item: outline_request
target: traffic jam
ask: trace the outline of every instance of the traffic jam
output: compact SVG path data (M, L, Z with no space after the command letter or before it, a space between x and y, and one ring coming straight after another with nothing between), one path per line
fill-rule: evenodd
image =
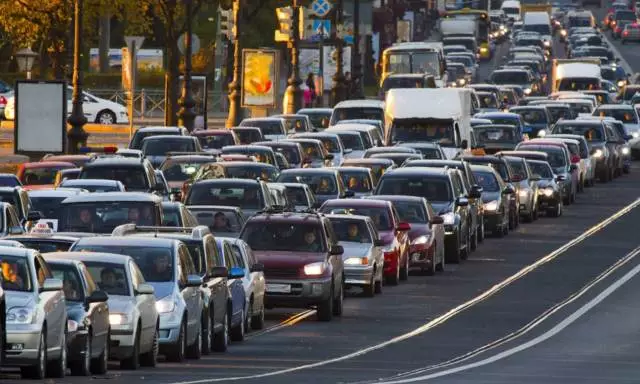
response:
M497 241L519 227L557 218L596 183L607 183L630 172L632 160L640 156L639 85L632 84L604 35L624 41L640 40L631 3L616 0L602 31L590 11L568 4L531 4L505 0L499 10L466 8L446 12L440 20L439 41L399 43L383 51L379 97L339 102L334 108L302 108L297 114L245 119L238 127L190 132L181 127L139 127L127 147L85 147L80 155L48 155L39 160L21 164L15 174L0 174L2 217L0 315L2 369L33 379L102 375L117 361L123 371L156 366L160 361L178 363L234 348L234 343L250 343L246 335L265 329L265 317L279 308L313 309L320 323L342 316L344 300L370 300L408 279L427 279L470 257L486 241ZM499 62L486 79L479 71L480 63Z

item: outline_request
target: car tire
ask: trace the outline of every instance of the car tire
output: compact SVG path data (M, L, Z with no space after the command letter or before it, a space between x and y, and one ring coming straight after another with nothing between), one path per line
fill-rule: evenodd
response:
M253 298L251 298L248 308L248 311L245 318L245 334L247 334L251 331L252 327L253 311Z
M214 334L213 346L213 350L217 352L225 352L228 348L229 343L230 339L230 329L229 318L225 313L225 318L222 331Z
M393 276L387 276L386 279L386 283L390 285L394 285L394 286L399 284L400 276L400 270L399 263L400 261L398 260L395 273Z
M66 376L67 364L67 355L66 334L65 330L61 336L60 350L60 356L56 359L52 360L48 365L47 370L47 376L53 378L63 378Z
M469 230L467 231L466 240L466 244L464 248L465 249L461 251L461 259L463 260L467 260L470 254L471 248L470 250L471 244L471 231Z
M21 377L27 379L42 380L46 378L47 370L47 351L46 334L43 329L40 336L39 350L38 351L37 362L35 365L23 367L20 368L21 373Z
M471 235L471 251L475 251L477 249L478 245L478 230L476 229Z
M405 259L405 261L403 267L400 268L400 274L399 278L401 281L405 281L408 280L409 272L409 255L406 255L404 259Z
M202 354L202 327L199 327L197 331L198 332L195 340L193 344L187 347L186 357L190 359L197 360L201 358ZM244 322L243 325L244 328Z
M212 350L212 337L213 327L211 317L203 314L202 324L206 325L202 328L202 355L209 355Z
M437 247L436 249L443 249L439 251L439 255L440 261L436 264L435 269L438 272L444 272L445 270L445 252L442 244L438 247L438 244L434 245Z
M70 371L72 376L89 376L92 374L91 369L92 343L91 336L88 334L85 340L84 354L82 359L77 361L72 361L69 365Z
M120 368L124 370L135 370L139 368L140 363L139 359L140 355L140 326L138 323L138 329L135 335L135 340L131 356L127 358L120 361Z
M110 339L109 334L107 334L102 350L101 354L96 358L92 359L91 366L91 370L93 374L97 374L102 375L107 373L108 369L109 351L110 343Z
M340 286L340 291L338 295L334 300L333 309L333 314L334 316L341 317L343 313L344 307L343 308L344 300L344 282L342 282Z
M236 326L231 328L231 340L234 341L239 342L244 340L245 334L245 322L246 310L243 308L241 315L242 317L240 321Z
M159 329L156 327L152 344L151 349L145 353L141 354L140 359L140 365L146 367L155 367L157 364L157 359L159 352Z
M258 313L258 314L253 315L252 324L251 322L252 328L252 329L256 330L260 330L264 328L265 324L265 310L264 303L263 303Z
M374 290L376 294L382 294L383 290L383 278L384 280L383 272L381 272L380 275L380 279L374 281ZM378 267L376 266L374 269L374 276L377 275L378 271Z
M477 238L478 236L478 242L481 243L484 241L486 235L485 231L484 220L483 218L479 220L482 222L478 228L478 233Z
M370 298L374 297L375 295L375 273L373 273L371 278L369 284L363 286L363 293L365 297Z
M459 232L458 230L458 234L455 235L455 239L452 243L455 245L452 247L448 247L445 249L446 253L445 252L446 257L445 258L447 263L459 264L461 260L460 241L459 237Z
M183 362L185 359L186 351L187 347L186 342L186 320L183 319L177 341L175 345L167 352L166 357L167 361L174 362Z
M334 301L333 294L333 286L327 299L320 303L317 308L317 317L318 321L324 322L328 322L332 320L333 314L333 305Z
M513 230L517 228L518 214L516 213L510 213L508 228L509 230Z
M112 125L117 123L117 119L115 113L110 110L104 110L99 112L96 116L96 118L95 122L102 125Z

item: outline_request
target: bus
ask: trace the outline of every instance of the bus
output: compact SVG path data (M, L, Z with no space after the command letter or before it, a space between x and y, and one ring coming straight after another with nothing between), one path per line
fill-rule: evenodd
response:
M481 60L489 60L492 58L493 50L489 40L489 36L491 29L491 22L488 10L482 9L463 8L459 10L449 11L445 13L444 18L448 19L455 18L460 18L467 19L472 18L477 21L477 30L475 34L478 43L479 51L478 53Z
M446 63L444 55L443 44L440 42L407 42L396 44L384 50L382 56L380 85L381 87L385 79L392 74L420 74L433 76L438 87L442 87L446 86Z

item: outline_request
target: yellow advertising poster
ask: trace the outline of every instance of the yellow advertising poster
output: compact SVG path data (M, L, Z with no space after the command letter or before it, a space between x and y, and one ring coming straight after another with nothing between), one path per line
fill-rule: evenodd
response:
M278 60L278 52L274 50L254 50L244 49L243 53L242 96L242 103L243 107L276 107L276 103L279 65Z

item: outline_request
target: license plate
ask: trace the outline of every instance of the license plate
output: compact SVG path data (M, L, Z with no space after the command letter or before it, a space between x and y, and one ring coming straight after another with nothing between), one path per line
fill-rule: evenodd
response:
M10 344L10 346L9 350L12 351L22 351L24 348L24 344Z
M266 287L266 291L270 293L290 293L291 291L291 286L287 284L267 284Z

